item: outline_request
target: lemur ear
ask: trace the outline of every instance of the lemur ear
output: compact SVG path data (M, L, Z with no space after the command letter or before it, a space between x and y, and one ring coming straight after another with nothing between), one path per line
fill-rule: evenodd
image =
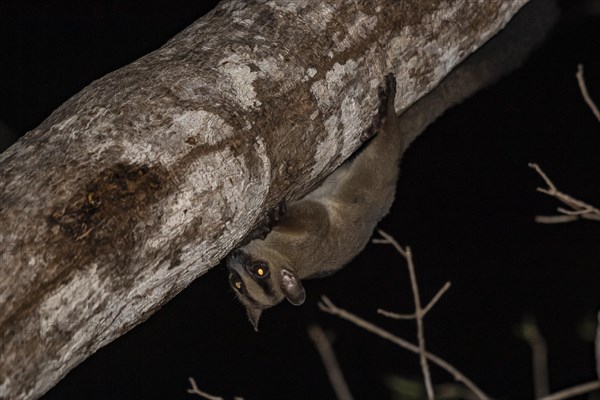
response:
M304 303L306 296L305 290L300 280L296 274L286 269L282 269L281 272L282 281L281 282L281 288L284 294L289 302L294 305L300 305Z
M258 332L258 324L260 317L262 313L262 309L254 307L247 306L246 309L248 318L251 323L252 324L255 331Z

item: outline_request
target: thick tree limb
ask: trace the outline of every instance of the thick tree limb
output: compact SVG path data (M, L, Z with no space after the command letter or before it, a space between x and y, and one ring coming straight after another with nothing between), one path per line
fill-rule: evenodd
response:
M215 265L255 227L265 212L284 198L295 199L328 174L359 146L361 135L368 130L377 108L377 87L386 73L394 72L399 83L397 105L400 112L431 90L451 69L503 27L527 0L371 1L332 0L325 2L227 0L154 52L92 83L56 110L50 117L0 156L0 399L27 399L39 397L79 362L139 323L196 278ZM426 127L427 120L417 115L404 117L406 126ZM456 102L464 97L463 86L447 95ZM438 115L449 105L434 107Z

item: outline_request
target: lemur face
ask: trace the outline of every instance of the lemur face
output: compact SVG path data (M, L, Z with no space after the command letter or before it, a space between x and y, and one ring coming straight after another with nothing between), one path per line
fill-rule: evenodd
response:
M249 319L256 331L262 310L274 306L286 298L294 305L301 305L305 299L305 292L301 282L297 275L284 265L282 256L270 249L266 249L261 246L261 241L253 241L242 248L234 251L228 256L226 262L229 273L229 282L239 299L246 308Z

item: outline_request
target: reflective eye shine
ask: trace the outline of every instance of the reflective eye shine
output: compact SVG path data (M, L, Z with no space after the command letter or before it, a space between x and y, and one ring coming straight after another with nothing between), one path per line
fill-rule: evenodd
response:
M243 287L243 283L242 281L237 274L230 273L229 279L230 285L239 291L241 291Z
M265 278L269 275L269 271L268 267L265 263L261 262L253 264L250 268L250 272L257 278L261 278L259 279Z

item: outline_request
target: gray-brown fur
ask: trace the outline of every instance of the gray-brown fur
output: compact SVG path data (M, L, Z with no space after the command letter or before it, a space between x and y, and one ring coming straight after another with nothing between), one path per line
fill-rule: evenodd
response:
M256 239L233 252L227 259L227 265L230 271L230 282L240 301L245 305L250 320L256 329L262 310L277 304L285 298L297 306L303 303L305 295L301 280L330 274L340 269L360 252L366 245L376 225L383 216L387 214L393 201L398 173L398 164L404 148L403 134L399 129L394 105L396 82L391 73L385 77L385 86L380 90L381 108L373 123L375 135L355 157L347 161L323 182L320 186L300 200L289 204L280 221L264 239ZM263 272L262 277L255 273L258 269Z

